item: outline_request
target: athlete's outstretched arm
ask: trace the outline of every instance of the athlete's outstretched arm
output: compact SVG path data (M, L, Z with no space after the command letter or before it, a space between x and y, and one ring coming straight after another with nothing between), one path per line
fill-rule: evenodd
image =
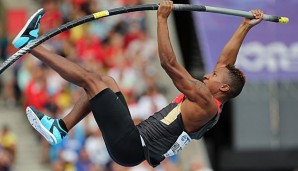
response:
M258 24L262 21L263 17L263 11L259 10L253 10L250 12L252 12L256 19L249 19L245 18L223 49L218 60L216 65L215 68L221 67L225 67L227 65L234 65L236 61L238 53L243 41L250 29L254 26Z
M158 44L159 56L161 65L170 77L175 85L179 91L183 93L187 96L189 100L200 103L204 105L212 100L212 96L209 91L204 84L200 81L195 79L188 73L184 67L179 64L177 60L170 41L168 26L167 21L168 17L172 11L173 5L172 1L165 0L161 2L157 14L157 24Z

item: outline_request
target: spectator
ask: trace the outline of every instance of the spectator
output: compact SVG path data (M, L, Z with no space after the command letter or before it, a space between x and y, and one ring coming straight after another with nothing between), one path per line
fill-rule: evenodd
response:
M30 81L25 88L24 93L24 106L28 106L31 105L36 106L39 110L44 111L44 107L45 107L49 98L49 96L47 90L46 76L45 65L38 62L30 68L31 75L31 79Z
M0 25L0 57L1 61L3 61L7 59L7 53L8 39L3 29L3 25Z
M76 163L76 170L81 171L90 171L95 168L96 165L93 164L88 155L88 153L87 153L85 148L82 148L80 151L78 161ZM100 167L97 167L97 169L100 169Z
M156 84L153 84L148 87L146 92L145 95L141 96L138 102L139 112L143 119L147 118L152 114L160 110L165 106L169 103L168 102L166 98L163 94L161 94Z
M46 33L55 28L60 26L62 23L62 15L59 9L58 2L59 1L49 0L44 0L42 6L47 12L47 14L43 17L41 22L44 24L40 25L40 34L42 34Z
M4 125L2 128L0 136L0 146L4 149L2 149L4 154L7 154L10 161L12 164L15 160L16 156L16 137L14 133L12 133L8 126L9 125Z
M13 68L8 68L6 71L5 75L2 75L0 79L0 99L7 107L12 106L12 107L16 105L15 91L14 86L15 82L15 78ZM0 24L0 62L2 63L3 61L7 59L8 55L7 49L8 47L8 38L6 34L5 33L4 26Z
M93 129L90 136L88 137L87 137L85 145L86 151L89 156L90 156L90 160L97 165L103 167L101 168L106 168L111 161L111 159L109 155L105 145L99 129Z
M87 30L86 30L80 39L78 39L76 43L76 47L78 58L81 61L85 59L86 58L92 60L92 58L95 63L103 63L105 59L105 57L102 45L99 38L95 37Z
M0 147L0 170L3 171L10 171L12 166L12 160L9 152L6 150Z
M112 68L117 67L121 59L123 59L124 53L124 43L123 34L122 36L119 32L113 31L109 34L107 45L106 43L105 48L105 64L108 69ZM122 60L121 62L123 62Z

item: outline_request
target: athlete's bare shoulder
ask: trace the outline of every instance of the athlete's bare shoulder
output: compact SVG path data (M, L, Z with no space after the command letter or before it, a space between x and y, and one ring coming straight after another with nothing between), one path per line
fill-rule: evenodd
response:
M188 99L185 99L182 104L181 107L181 113L184 126L187 132L192 132L196 131L208 122L213 117L216 112L216 109L214 110L212 105L206 106L201 105L193 102Z

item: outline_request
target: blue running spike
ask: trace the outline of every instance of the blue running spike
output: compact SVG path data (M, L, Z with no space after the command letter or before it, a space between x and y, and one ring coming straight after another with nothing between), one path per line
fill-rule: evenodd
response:
M39 29L36 29L31 31L30 30L29 35L30 35L37 38L38 36Z
M21 37L14 42L14 46L17 48L19 48L23 47L26 43L27 42L29 41L29 37L28 37L22 36L24 37Z
M22 29L14 39L12 43L17 49L21 48L25 46L32 41L38 38L38 37L40 22L41 19L45 13L44 9L42 8L37 11L37 12L33 14Z
M50 144L55 145L61 143L63 139L67 136L67 132L61 128L60 124L59 123L59 119L54 119L50 117L43 114L36 109L32 106L28 106L26 109L27 118L35 130L36 129Z

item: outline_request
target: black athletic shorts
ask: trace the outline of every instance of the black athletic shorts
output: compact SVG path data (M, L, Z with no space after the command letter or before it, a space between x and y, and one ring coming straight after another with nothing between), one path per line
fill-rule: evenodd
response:
M102 91L90 100L92 112L99 127L101 131L108 151L112 159L117 163L124 166L134 166L140 163L145 160L144 153L140 137L139 131L134 124L124 98L121 92L115 94L111 89L107 88Z

